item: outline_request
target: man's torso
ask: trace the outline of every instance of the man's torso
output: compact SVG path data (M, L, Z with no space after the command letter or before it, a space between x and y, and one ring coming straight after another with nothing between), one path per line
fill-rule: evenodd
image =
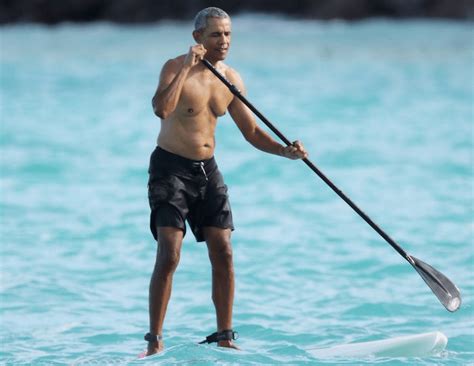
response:
M224 115L233 98L229 90L208 70L202 65L197 65L191 69L186 79L176 108L169 117L161 121L161 128L158 140L158 145L169 151L187 158L197 160L208 159L214 155L215 143L214 133L218 117ZM222 64L219 70L225 73L227 67ZM181 63L185 56L179 56L176 60Z

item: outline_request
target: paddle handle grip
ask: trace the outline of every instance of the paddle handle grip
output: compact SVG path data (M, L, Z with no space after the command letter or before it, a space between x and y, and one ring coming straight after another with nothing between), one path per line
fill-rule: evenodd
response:
M345 194L318 168L308 159L304 157L303 162L312 170L342 199L365 221L389 244L402 256L410 263L413 264L410 255L405 251L386 233ZM202 62L209 70L225 84L233 94L241 100L263 123L288 146L293 144L259 111L244 97L235 85L231 83L207 60L203 58Z

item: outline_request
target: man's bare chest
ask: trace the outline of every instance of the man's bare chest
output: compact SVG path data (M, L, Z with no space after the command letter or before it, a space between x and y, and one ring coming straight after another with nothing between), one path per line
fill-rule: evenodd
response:
M179 102L180 108L191 113L195 113L204 110L209 109L217 116L224 115L233 98L233 96L223 84L216 79L195 75L188 77L184 84Z

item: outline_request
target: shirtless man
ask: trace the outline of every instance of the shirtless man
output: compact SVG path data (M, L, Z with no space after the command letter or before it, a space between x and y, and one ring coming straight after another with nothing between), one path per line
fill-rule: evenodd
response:
M222 62L226 57L229 50L231 38L231 20L223 10L216 8L206 8L196 15L193 37L197 44L191 47L188 53L167 61L161 72L159 84L152 101L154 112L162 121L156 148L150 158L149 199L151 209L150 228L158 244L156 262L149 287L149 305L150 327L145 339L148 343L147 356L163 350L162 329L171 291L173 274L178 264L187 220L197 241L206 241L212 269L212 298L215 306L217 321L217 332L206 338L207 343L216 342L222 347L237 348L233 342L235 334L232 329L232 310L234 294L234 277L231 242L231 232L233 228L232 215L227 193L227 188L214 160L215 138L214 134L218 117L228 111L247 141L262 151L292 159L305 158L307 154L303 146L297 141L291 146L285 147L278 143L258 126L251 111L222 84L200 61L205 58L244 94L245 90L244 83L237 72Z

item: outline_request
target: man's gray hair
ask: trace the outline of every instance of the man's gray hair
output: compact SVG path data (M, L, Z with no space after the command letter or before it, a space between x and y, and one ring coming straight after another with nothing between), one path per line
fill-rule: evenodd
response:
M194 27L195 31L200 31L206 28L207 26L207 20L210 18L228 18L230 19L229 15L223 10L219 8L215 7L208 7L198 12L194 20Z

